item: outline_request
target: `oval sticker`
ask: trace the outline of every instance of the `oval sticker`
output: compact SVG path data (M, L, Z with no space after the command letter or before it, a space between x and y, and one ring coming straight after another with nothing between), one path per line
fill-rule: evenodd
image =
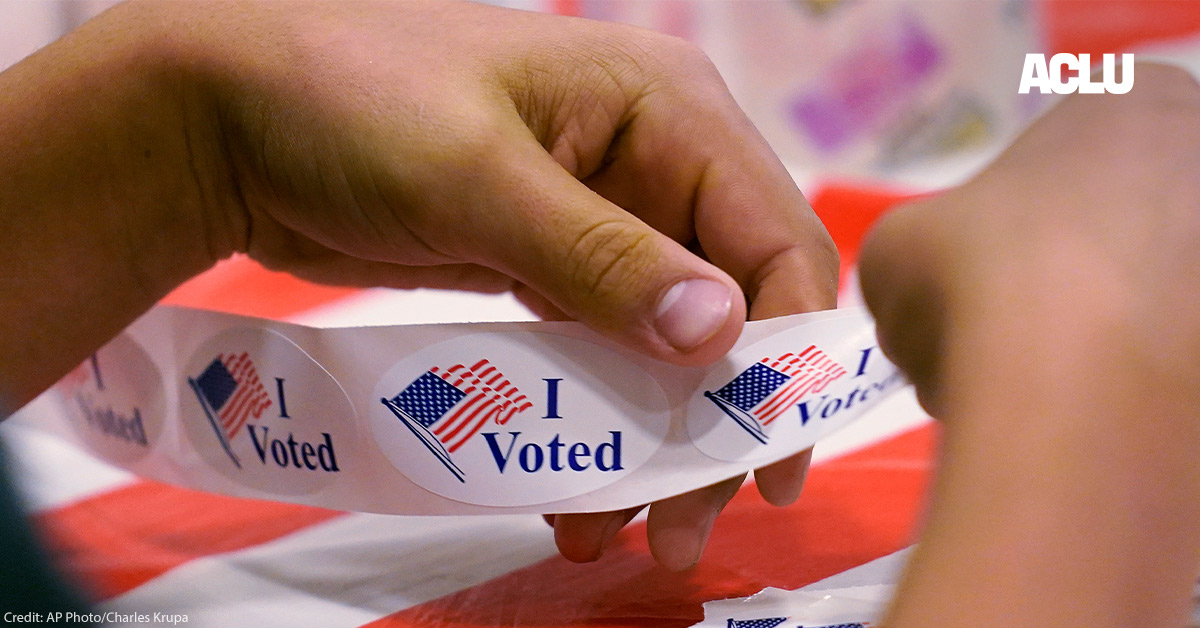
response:
M904 379L877 347L873 325L864 324L861 313L840 315L782 331L735 353L706 377L689 404L687 415L688 432L694 444L705 454L719 460L752 462L781 458L800 447L810 446L823 436L839 428L883 397L883 391L903 385Z
M164 388L160 373L147 353L128 334L122 333L104 346L63 379L67 387L67 399L76 432L100 457L115 463L132 463L144 457L154 445L162 431L165 409Z
M296 344L276 332L260 328L245 327L226 330L203 343L188 361L180 389L181 420L185 433L206 462L226 476L250 487L285 494L311 493L329 484L354 462L346 454L357 447L356 416L348 397L331 375Z
M648 460L661 445L669 425L669 407L661 388L648 374L610 350L579 339L559 335L519 333L465 335L422 349L391 367L377 385L369 417L377 444L397 469L420 486L447 498L479 505L522 507L580 495L620 480ZM587 354L590 365L605 364L608 368L584 367L570 357Z

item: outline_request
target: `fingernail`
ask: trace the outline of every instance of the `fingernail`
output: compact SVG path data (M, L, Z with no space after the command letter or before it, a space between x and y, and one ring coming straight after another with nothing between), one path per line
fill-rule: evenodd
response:
M656 312L655 327L660 336L675 349L684 352L692 350L711 338L723 327L730 313L732 304L732 292L725 284L707 279L688 279L680 282L671 287L661 299Z
M678 572L691 568L699 562L715 522L716 512L709 517L678 527L660 530L656 537L655 556L663 566L669 570Z

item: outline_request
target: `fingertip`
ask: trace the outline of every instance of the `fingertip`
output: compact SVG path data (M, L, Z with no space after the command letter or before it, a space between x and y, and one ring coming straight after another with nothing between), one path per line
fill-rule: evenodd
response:
M812 448L798 454L759 469L755 470L755 482L761 496L771 505L781 507L793 504L799 497L802 491L809 466L811 461Z
M592 562L600 558L602 541L601 532L605 524L595 525L594 518L574 515L555 515L554 520L554 537L557 549L562 556L571 562L582 563Z
M701 508L698 513L676 508L664 508L658 507L666 502L660 502L651 508L650 516L647 523L647 533L650 552L657 563L670 571L681 572L694 567L701 558L723 503L715 507Z
M685 571L695 566L699 561L711 530L712 523L710 522L702 529L692 526L665 528L660 529L651 537L650 544L651 553L657 563L670 571L677 572Z
M683 571L697 565L707 544L717 517L742 484L745 476L739 476L698 490L652 504L647 523L647 534L650 551L656 562L671 571Z
M744 296L732 279L722 280L705 277L694 277L678 281L665 290L656 305L653 320L653 328L671 353L668 357L671 361L687 365L700 365L710 363L728 352L740 334L745 320L746 309Z
M660 336L676 350L686 353L692 351L708 341L725 327L732 308L733 291L722 282L704 278L681 280L669 288L660 300L655 312L655 327Z
M637 507L621 511L594 513L560 514L552 516L556 546L563 557L573 562L582 563L593 562L599 559L619 532L643 507Z

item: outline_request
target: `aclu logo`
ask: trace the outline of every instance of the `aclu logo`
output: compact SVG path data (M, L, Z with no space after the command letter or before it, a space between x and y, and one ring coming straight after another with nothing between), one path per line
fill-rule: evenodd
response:
M1117 65L1116 54L1104 54L1099 79L1092 73L1091 55L1062 53L1055 54L1047 61L1046 55L1031 53L1026 56L1018 93L1027 94L1035 88L1043 94L1097 93L1126 94L1133 88L1135 75L1134 54L1126 53L1121 55L1121 63Z

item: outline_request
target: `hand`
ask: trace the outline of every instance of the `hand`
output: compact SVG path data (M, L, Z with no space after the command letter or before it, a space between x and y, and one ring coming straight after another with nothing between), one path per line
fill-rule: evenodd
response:
M881 348L912 377L925 408L944 422L942 462L927 524L887 626L1077 625L1081 626L1182 625L1189 612L1199 553L1200 469L1194 449L1200 441L1200 396L1194 384L1200 374L1200 164L1200 86L1181 71L1139 63L1134 89L1127 95L1072 96L1036 123L990 167L962 187L895 212L876 227L860 263L864 296L876 316Z
M653 357L685 365L710 363L729 350L747 317L762 318L834 306L837 253L787 173L733 101L709 60L683 41L628 27L457 3L247 3L122 5L87 26L61 45L100 49L99 43L127 42L117 68L150 62L149 83L171 103L157 116L134 123L160 130L153 137L168 144L162 168L190 174L179 186L177 206L147 203L148 223L172 226L146 235L178 245L160 246L134 262L155 295L232 252L245 251L265 265L322 282L402 287L435 286L497 291L509 289L543 317L572 318ZM741 478L652 506L649 537L656 556L672 567L694 563L717 511L730 498ZM565 555L590 559L613 533L614 513L556 517L556 535ZM806 455L760 472L760 489L774 502L789 502L800 491ZM91 348L78 341L66 357ZM128 157L138 161L141 147L132 146Z

